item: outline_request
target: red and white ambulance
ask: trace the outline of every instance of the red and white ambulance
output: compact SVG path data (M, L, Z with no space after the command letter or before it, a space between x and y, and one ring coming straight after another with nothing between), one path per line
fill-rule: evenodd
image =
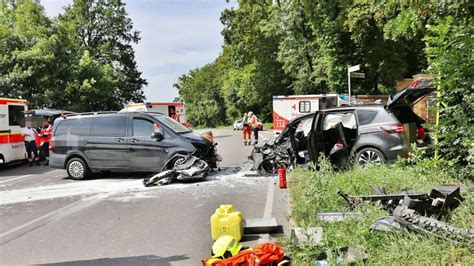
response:
M184 103L176 102L147 102L145 103L133 103L129 104L123 109L119 112L157 112L165 114L188 127L192 126L187 122L185 107Z
M278 96L273 96L273 129L277 132L282 131L290 121L303 115L327 108L331 108L350 104L349 103L347 95L337 94L318 94L316 95L300 95Z
M20 99L0 98L0 165L8 163L13 161L26 159L26 152L24 143L24 139L22 135L21 128L25 126L25 111L27 111L28 105L27 100Z

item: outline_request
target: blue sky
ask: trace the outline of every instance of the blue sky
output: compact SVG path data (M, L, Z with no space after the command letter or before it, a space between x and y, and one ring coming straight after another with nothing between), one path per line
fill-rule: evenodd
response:
M202 66L213 61L220 54L223 39L220 33L223 27L219 20L220 14L224 9L236 6L235 1L228 3L224 0L125 0L127 13L132 20L135 29L141 32L141 41L134 47L138 67L149 84L144 90L147 101L171 101L179 94L172 86L177 80L179 76L194 68ZM53 17L63 12L63 8L72 3L72 0L41 0L41 4L45 7L47 15Z

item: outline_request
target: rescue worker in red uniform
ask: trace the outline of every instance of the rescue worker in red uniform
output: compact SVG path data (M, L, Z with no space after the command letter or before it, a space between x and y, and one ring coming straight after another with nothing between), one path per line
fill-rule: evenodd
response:
M250 119L247 115L247 113L244 113L242 120L242 124L243 140L245 146L250 145L251 145L251 131L252 129L250 123Z
M43 126L40 133L41 141L41 145L40 147L41 151L46 158L45 166L49 165L49 143L51 138L52 132L52 128L51 124L49 120L44 120L43 122Z

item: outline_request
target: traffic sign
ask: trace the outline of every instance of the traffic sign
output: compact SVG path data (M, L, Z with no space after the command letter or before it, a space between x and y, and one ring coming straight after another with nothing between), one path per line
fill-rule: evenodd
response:
M355 78L361 78L361 79L365 78L365 73L355 72L353 72L349 74L352 76L350 77Z
M348 72L350 73L351 72L359 71L360 69L360 65L354 65L356 66L352 66L348 68Z

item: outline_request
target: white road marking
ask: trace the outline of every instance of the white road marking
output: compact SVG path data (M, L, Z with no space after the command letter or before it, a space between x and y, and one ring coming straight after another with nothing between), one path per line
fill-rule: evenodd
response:
M1 184L13 181L27 177L31 176L31 174L27 174L29 175L25 175L9 179L1 181L0 180L0 184Z
M268 188L267 193L263 218L266 219L272 218L271 217L273 207L274 193L275 188L274 187L273 179L268 179L270 180Z
M0 234L0 245L7 243L32 231L44 225L56 220L90 206L105 198L105 196L102 194L83 199L75 202L37 218Z
M261 133L259 133L259 137L266 141L267 140L269 139L266 137Z
M116 180L108 179L104 179L100 180L90 180L75 182L71 182L63 184L58 184L43 186L18 189L5 191L0 191L0 205L34 201L65 197L77 196L90 194L113 193L124 192L128 190L143 190L144 188L142 181L137 179L125 180L118 182Z
M269 184L267 192L267 196L266 199L264 212L263 219L270 219L272 214L273 205L274 197L274 192L275 188L274 183L272 178L271 177ZM269 234L260 234L259 238L258 243L262 243L269 242L270 236Z

